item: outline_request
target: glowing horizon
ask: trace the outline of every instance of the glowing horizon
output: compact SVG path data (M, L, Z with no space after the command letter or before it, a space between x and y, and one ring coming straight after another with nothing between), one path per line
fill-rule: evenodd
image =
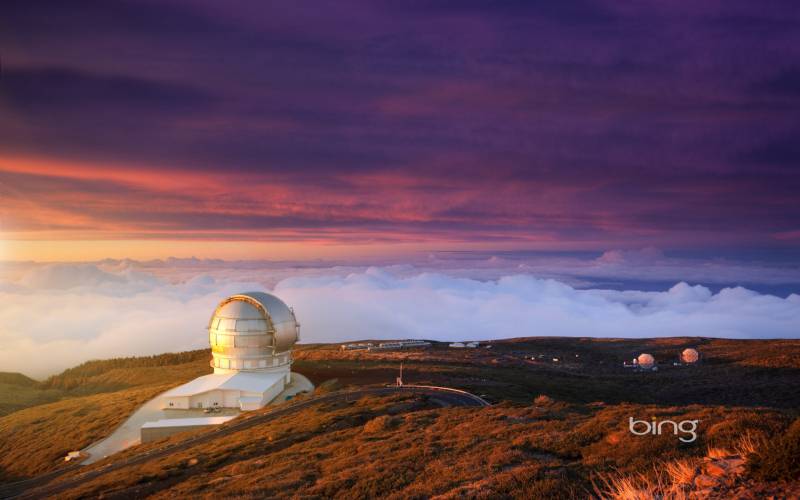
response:
M148 258L199 255L215 258L319 257L350 255L404 256L432 250L499 250L596 251L652 247L732 259L745 254L769 260L774 253L791 254L800 262L800 218L797 134L798 72L792 63L799 36L785 20L795 13L742 6L739 18L716 6L665 6L641 10L601 2L585 11L516 4L505 9L461 5L370 8L357 3L339 8L319 6L319 17L306 17L302 9L253 6L246 22L234 10L203 2L192 5L137 5L133 25L123 7L92 5L82 18L50 5L59 23L42 27L40 11L19 5L8 12L0 36L3 52L0 104L0 224L4 260L77 260L88 256ZM753 16L770 29L748 30ZM354 23L353 29L341 30L333 19ZM768 61L759 56L766 45L774 56ZM110 45L126 57L108 57ZM554 48L552 39L570 40Z

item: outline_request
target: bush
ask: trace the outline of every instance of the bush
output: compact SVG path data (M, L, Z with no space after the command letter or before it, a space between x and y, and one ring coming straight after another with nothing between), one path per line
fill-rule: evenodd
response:
M402 422L402 418L385 415L374 418L364 425L364 433L376 433L397 427Z
M749 457L748 464L748 472L754 478L762 480L796 480L800 475L800 419L796 419L783 435L768 441L754 454Z

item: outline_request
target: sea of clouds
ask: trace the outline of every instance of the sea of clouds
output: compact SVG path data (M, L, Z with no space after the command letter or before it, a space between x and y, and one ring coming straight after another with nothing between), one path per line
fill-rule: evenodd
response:
M737 338L796 338L800 336L800 295L792 294L782 297L759 293L740 287L723 288L715 293L707 287L680 282L662 291L582 289L560 280L505 269L506 275L476 278L464 276L466 270L425 271L413 266L337 266L315 265L290 266L268 263L231 266L220 262L188 260L146 265L125 261L77 264L18 264L6 267L0 278L0 365L3 371L18 371L38 379L91 359L181 351L207 347L206 324L216 304L227 295L250 290L271 290L294 308L301 323L301 342L335 342L362 339L421 338L439 340L477 340L529 336L590 336L615 337L703 336Z

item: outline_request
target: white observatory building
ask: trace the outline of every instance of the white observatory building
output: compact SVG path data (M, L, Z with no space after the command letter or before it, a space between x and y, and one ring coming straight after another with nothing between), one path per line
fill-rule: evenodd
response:
M299 327L292 309L277 297L263 292L247 292L228 297L217 306L208 325L209 341L211 346L213 374L206 375L168 391L162 395L163 410L222 408L237 408L241 410L251 410L261 408L278 396L291 381L292 348L299 338Z

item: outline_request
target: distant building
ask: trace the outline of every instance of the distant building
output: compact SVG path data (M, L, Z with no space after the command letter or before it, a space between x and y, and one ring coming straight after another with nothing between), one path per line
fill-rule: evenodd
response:
M397 350L415 348L421 348L428 347L432 345L430 342L422 340L409 339L407 340L386 342L380 343L376 346L369 346L368 351L393 350Z
M398 342L383 342L385 343L380 343L376 346L370 347L369 351L382 350L393 350L402 349L402 344Z
M454 342L450 344L449 343L449 347L454 348L475 348L479 347L479 342L475 341L472 341L468 342Z
M357 343L353 344L344 344L340 346L340 351L363 350L367 350L374 345L371 343Z
M424 340L410 339L408 340L400 341L404 349L405 348L421 348L430 347L432 343Z

